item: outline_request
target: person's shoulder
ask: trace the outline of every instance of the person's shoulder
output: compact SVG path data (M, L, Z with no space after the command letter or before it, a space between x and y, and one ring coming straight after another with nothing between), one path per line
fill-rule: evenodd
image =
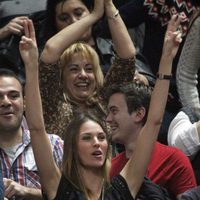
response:
M170 146L163 144L162 144L158 142L156 142L156 144L155 148L157 153L170 156L175 158L178 157L186 157L186 156L179 148Z

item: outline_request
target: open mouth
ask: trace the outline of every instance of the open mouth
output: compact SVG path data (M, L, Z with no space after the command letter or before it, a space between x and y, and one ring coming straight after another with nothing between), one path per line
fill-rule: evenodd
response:
M87 82L81 82L74 84L78 87L88 87L89 85L89 83Z
M96 157L101 157L102 156L102 152L100 151L96 151L91 154Z

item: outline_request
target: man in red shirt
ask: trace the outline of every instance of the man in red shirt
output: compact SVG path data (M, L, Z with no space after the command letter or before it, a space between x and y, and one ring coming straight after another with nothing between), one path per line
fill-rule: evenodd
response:
M109 112L106 120L110 123L112 133L111 135L114 142L124 145L125 151L117 155L112 161L111 173L111 177L117 175L121 170L130 157L134 152L134 147L138 137L141 129L144 125L146 121L150 99L151 91L147 86L141 84L131 83L124 86L118 86L108 89L107 93L108 103L108 110ZM151 160L148 166L146 175L155 183L164 187L167 189L173 199L178 199L182 196L180 195L187 190L196 186L196 182L193 170L191 164L189 160L181 150L161 144L157 142L153 151Z

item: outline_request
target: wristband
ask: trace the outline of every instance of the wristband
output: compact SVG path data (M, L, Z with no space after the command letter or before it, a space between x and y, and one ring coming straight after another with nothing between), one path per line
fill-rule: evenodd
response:
M117 18L118 14L119 16L119 11L118 8L113 16L107 16L108 19L113 19Z
M156 77L158 78L156 79L163 80L171 80L172 76L172 74L168 75L166 75L161 73L157 73Z

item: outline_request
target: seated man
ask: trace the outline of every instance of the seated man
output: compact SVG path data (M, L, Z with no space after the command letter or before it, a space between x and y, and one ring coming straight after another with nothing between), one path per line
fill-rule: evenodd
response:
M5 197L9 199L13 196L15 200L28 199L26 200L37 199L42 199L41 189L39 175L34 158L33 152L30 139L29 131L26 124L25 118L23 118L24 105L23 92L23 87L21 82L19 78L10 70L1 68L0 71L0 156L2 172L5 190ZM56 162L59 167L61 164L63 153L63 142L58 136L49 134L49 138L51 142L53 155Z
M109 113L106 120L110 124L112 132L111 135L114 142L122 144L125 146L125 151L116 156L112 161L111 173L111 177L112 177L119 173L130 157L134 152L134 147L138 137L141 129L146 121L150 99L151 91L147 86L141 84L131 83L124 86L116 86L107 90L107 97L109 101L108 105L108 109ZM147 175L153 182L166 188L174 200L175 199L179 199L182 193L191 188L196 187L196 182L193 170L189 160L179 149L163 145L157 142L155 146L154 150L152 154L151 160L147 168Z

